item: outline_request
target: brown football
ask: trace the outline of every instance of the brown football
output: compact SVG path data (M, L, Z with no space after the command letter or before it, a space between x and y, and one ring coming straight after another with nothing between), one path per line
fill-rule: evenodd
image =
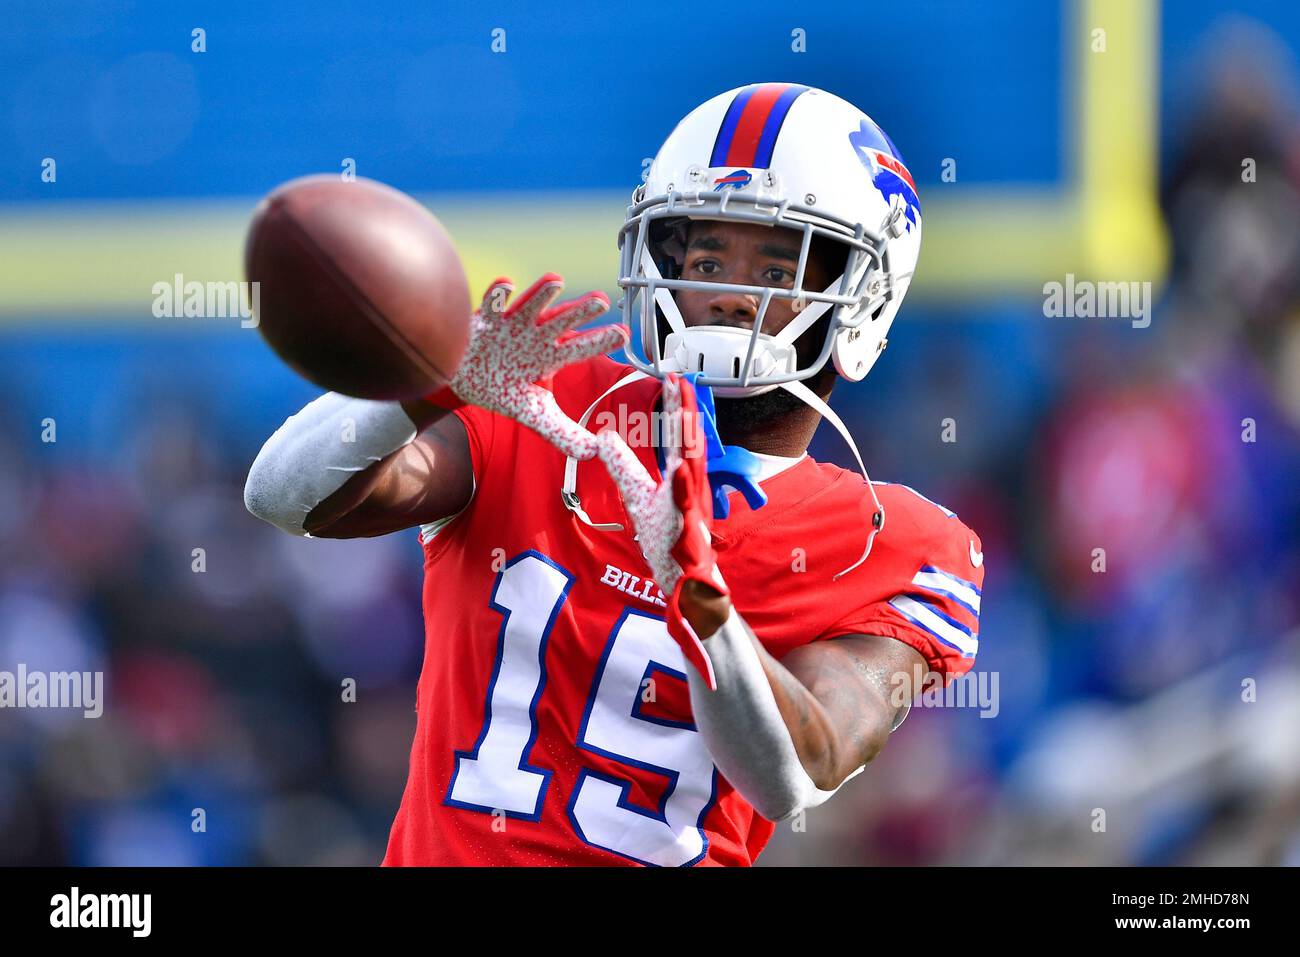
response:
M449 234L433 214L406 194L375 181L328 174L300 178L280 186L263 199L253 214L245 246L245 277L256 284L256 319L264 339L289 366L322 388L364 398L402 401L419 397L445 384L454 375L467 345L472 310L466 274Z

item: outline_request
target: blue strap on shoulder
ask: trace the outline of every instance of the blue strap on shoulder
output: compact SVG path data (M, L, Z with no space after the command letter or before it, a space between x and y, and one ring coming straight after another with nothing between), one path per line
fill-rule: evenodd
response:
M701 416L701 426L706 439L707 469L713 496L713 511L716 518L725 519L729 516L729 503L725 485L741 492L750 508L756 510L767 503L767 495L756 482L761 462L751 451L739 446L722 444L716 423L716 412L712 388L696 383L702 372L683 374L695 389ZM659 449L660 466L663 467L662 449Z

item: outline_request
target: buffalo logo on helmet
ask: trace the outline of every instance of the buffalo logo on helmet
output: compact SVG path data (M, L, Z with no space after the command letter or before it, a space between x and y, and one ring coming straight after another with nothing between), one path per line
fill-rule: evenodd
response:
M743 189L752 181L751 172L743 170L736 170L729 174L718 178L714 180L714 192L720 192L726 188Z
M895 195L901 196L906 205L907 230L919 223L920 205L914 182L889 138L877 127L863 120L858 130L849 133L848 139L861 163L871 174L873 184L882 195L887 205L891 204Z

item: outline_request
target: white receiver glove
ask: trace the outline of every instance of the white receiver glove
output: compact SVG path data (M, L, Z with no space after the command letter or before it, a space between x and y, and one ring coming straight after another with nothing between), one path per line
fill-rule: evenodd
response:
M469 345L449 386L427 396L426 400L451 409L469 403L505 415L533 430L568 455L586 461L596 454L595 436L562 412L546 381L562 367L622 348L628 339L625 327L615 324L581 332L574 330L607 310L610 302L602 292L590 292L575 301L549 307L564 285L561 276L548 272L506 307L506 302L514 287L509 278L499 278L490 285L472 322Z

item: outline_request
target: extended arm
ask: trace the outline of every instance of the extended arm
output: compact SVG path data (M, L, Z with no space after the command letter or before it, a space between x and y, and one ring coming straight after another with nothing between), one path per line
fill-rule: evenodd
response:
M328 392L288 419L266 442L251 467L245 486L245 505L252 514L293 534L326 537L356 537L382 534L454 514L468 503L473 487L467 437L462 423L443 409L421 402L403 404L352 398Z
M378 535L452 516L468 505L475 486L465 424L447 410L469 403L518 420L570 454L586 460L595 454L594 438L565 415L542 382L562 367L623 345L627 335L619 325L578 332L575 328L606 310L609 302L602 293L590 293L571 303L548 308L564 284L559 276L548 273L506 307L513 285L507 278L493 281L472 320L469 345L450 386L420 400L400 404L349 398L332 392L319 398L284 423L263 447L251 469L245 488L245 503L251 513L294 534L341 538Z

